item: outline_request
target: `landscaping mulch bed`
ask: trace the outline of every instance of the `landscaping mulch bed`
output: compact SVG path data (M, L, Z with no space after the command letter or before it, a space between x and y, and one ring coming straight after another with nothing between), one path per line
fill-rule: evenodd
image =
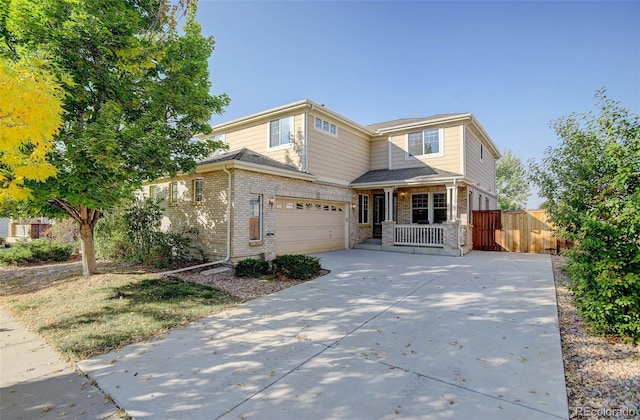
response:
M633 419L640 418L640 350L638 346L622 343L618 338L589 335L587 326L583 324L573 304L573 297L569 288L570 280L561 268L566 261L563 257L551 256L557 293L559 323L561 336L570 419Z
M266 279L239 277L235 277L232 270L218 274L204 275L201 271L197 272L185 272L176 274L176 276L187 281L191 281L221 289L244 301L255 299L305 282L306 281L278 278L270 279ZM321 270L320 276L325 275L330 271L326 270Z

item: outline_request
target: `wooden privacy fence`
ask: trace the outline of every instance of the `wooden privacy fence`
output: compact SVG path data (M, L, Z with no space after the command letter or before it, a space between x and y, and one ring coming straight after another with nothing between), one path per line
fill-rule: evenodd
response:
M571 244L554 236L555 229L547 221L546 210L531 210L511 211L487 210L485 211L473 211L473 249L481 250L532 253L539 253L556 254L571 246Z

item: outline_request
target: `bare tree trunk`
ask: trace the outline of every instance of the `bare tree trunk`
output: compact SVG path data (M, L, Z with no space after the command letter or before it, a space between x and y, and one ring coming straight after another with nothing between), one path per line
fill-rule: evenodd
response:
M81 205L73 206L61 199L55 199L55 203L69 214L80 226L82 260L83 276L89 276L97 272L97 267L95 255L94 240L94 228L100 217L102 211L95 209L90 209Z
M89 276L97 272L97 267L95 255L93 225L87 222L82 222L80 228L81 242L83 276Z

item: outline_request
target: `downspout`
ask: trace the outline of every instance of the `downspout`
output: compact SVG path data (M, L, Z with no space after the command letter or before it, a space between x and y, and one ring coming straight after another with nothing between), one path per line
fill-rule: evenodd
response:
M460 257L464 256L464 251L462 246L460 242L460 232L462 227L461 226L461 219L456 215L455 219L458 224L458 237L457 241L458 245L458 248L460 252ZM454 189L456 189L456 198L458 198L457 191L457 178L454 178L453 182L454 184Z
M224 259L202 264L197 265L159 273L159 275L164 276L192 270L207 267L224 263L229 261L230 257L231 249L231 195L232 179L231 174L228 170L225 163L222 169L228 176L228 184L227 207L227 242L226 256Z
M307 120L309 115L306 111L303 114L303 119L302 123L303 127L303 147L302 151L303 155L303 164L304 166L303 171L304 173L308 173L308 160L307 139L308 141L307 134ZM313 111L313 106L312 104L311 108Z
M230 259L231 247L231 203L232 177L230 172L227 168L225 163L222 169L228 176L227 206L227 236L226 241L227 247L227 251L225 259L220 262L226 262Z

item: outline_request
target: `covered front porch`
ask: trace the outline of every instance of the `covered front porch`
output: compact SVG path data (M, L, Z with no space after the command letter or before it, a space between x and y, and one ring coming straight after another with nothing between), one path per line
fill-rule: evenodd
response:
M471 228L468 223L467 186L460 183L452 183L378 188L355 191L354 204L356 237L353 244L354 248L368 249L410 253L461 256L471 250Z

